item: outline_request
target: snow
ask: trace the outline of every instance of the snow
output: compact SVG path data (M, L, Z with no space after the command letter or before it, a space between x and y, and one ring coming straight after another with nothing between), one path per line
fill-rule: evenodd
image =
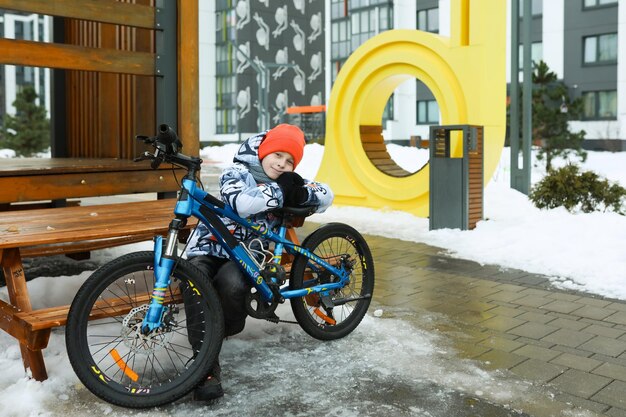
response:
M110 416L243 415L263 409L265 414L306 415L309 411L329 415L398 415L407 410L394 409L394 405L357 396L360 391L372 393L372 380L380 387L386 380L418 388L434 384L449 390L460 390L513 408L537 398L550 396L530 384L478 368L473 362L459 359L437 333L424 330L423 321L438 319L426 311L416 324L415 314L376 306L350 337L331 343L321 343L310 338L295 325L275 325L251 319L243 333L225 341L221 357L227 396L216 405L206 407L189 401L150 411L125 410L102 402L82 387L72 370L65 352L63 329L55 329L44 353L49 375L48 381L36 382L24 376L19 347L12 337L0 331L0 416L79 416L94 412ZM411 242L421 242L438 247L455 257L548 275L556 286L626 300L626 256L623 249L626 233L626 218L613 213L570 214L563 209L539 210L522 194L509 187L509 154L506 148L495 174L485 191L485 218L473 231L447 230L428 231L428 220L404 212L333 206L325 213L312 216L311 222L341 221L352 225L365 234L387 236ZM40 277L28 283L34 308L66 304L90 272L71 277ZM626 153L589 152L588 160L582 165L626 186ZM424 150L390 145L388 149L398 164L411 171L418 169L428 158ZM312 144L306 146L303 160L297 170L303 177L314 178L323 154L323 145ZM223 166L229 164L238 145L203 148L201 155L206 162ZM96 259L102 262L128 251L146 247L134 246L95 252ZM410 408L414 415L431 415L416 403ZM543 175L542 167L533 168L532 181L537 182ZM7 289L1 288L0 298L7 299ZM11 157L10 152L1 151L1 157ZM321 375L334 375L321 381Z
M429 231L428 219L417 217L408 213L359 207L333 206L324 213L312 216L309 221L322 223L338 221L350 224L362 233L390 237L412 242L420 242L444 248L450 256L471 260L484 264L494 264L549 276L556 287L580 290L607 297L626 300L626 255L623 250L626 239L626 217L613 213L570 213L563 209L541 210L535 207L526 196L510 187L510 149L504 147L500 163L485 190L485 220L481 221L474 230L466 231L446 229ZM591 170L626 187L626 152L617 153L589 151L586 162L581 163L582 170ZM420 168L428 159L428 150L394 145L388 145L388 150L395 162L412 173ZM314 178L322 158L323 146L312 144L306 146L303 160L296 171L306 178ZM203 158L222 165L230 164L237 145L202 149ZM531 182L536 184L545 174L544 165L536 159L534 150ZM554 166L561 166L568 161L556 160Z

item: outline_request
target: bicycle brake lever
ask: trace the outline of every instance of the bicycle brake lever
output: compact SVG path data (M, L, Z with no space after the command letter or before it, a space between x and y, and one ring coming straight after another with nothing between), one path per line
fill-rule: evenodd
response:
M156 137L150 137L143 135L136 135L135 138L136 140L140 140L142 141L146 144L152 144L156 141Z
M145 152L139 156L133 159L133 162L139 162L145 160L150 160L154 159L153 155L146 151L147 152Z

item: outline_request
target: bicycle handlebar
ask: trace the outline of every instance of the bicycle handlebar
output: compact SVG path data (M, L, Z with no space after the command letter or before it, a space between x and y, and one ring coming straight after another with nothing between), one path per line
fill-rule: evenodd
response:
M196 172L200 170L202 159L185 155L179 152L183 145L175 131L166 124L160 124L158 131L157 136L151 137L140 135L135 136L137 140L141 140L146 144L152 145L155 149L155 153L145 152L133 160L136 162L146 160L151 160L151 169L157 169L162 162L170 163L187 169L188 173L191 177L195 177Z

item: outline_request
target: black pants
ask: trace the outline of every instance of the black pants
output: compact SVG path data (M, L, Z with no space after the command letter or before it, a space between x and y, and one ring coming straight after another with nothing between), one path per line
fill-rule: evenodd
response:
M243 273L234 261L222 258L210 256L196 256L188 260L201 271L203 275L210 281L216 290L220 299L224 318L225 330L225 336L230 336L241 332L244 328L247 315L245 304L245 296L249 291L250 287ZM198 314L193 314L192 307L185 303L185 307L187 314L189 328L194 328L193 318L199 318ZM193 337L193 333L189 332L190 341L194 346Z

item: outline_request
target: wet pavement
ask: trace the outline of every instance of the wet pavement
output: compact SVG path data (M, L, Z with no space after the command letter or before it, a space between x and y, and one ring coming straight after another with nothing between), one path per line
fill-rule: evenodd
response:
M221 357L226 396L215 404L203 405L186 398L171 406L147 412L124 410L99 401L78 384L68 388L68 400L51 405L51 415L78 415L94 407L106 415L126 416L196 415L379 416L473 417L546 416L626 416L626 302L554 288L545 276L452 258L440 248L376 236L365 236L374 254L376 274L374 299L368 315L354 333L341 340L324 343L312 339L293 324L274 324L250 319L242 334L225 341ZM318 226L308 222L298 233L301 239ZM73 262L72 268L93 267L87 261ZM285 319L290 319L288 306L281 306ZM62 338L62 329L56 329L52 337Z

